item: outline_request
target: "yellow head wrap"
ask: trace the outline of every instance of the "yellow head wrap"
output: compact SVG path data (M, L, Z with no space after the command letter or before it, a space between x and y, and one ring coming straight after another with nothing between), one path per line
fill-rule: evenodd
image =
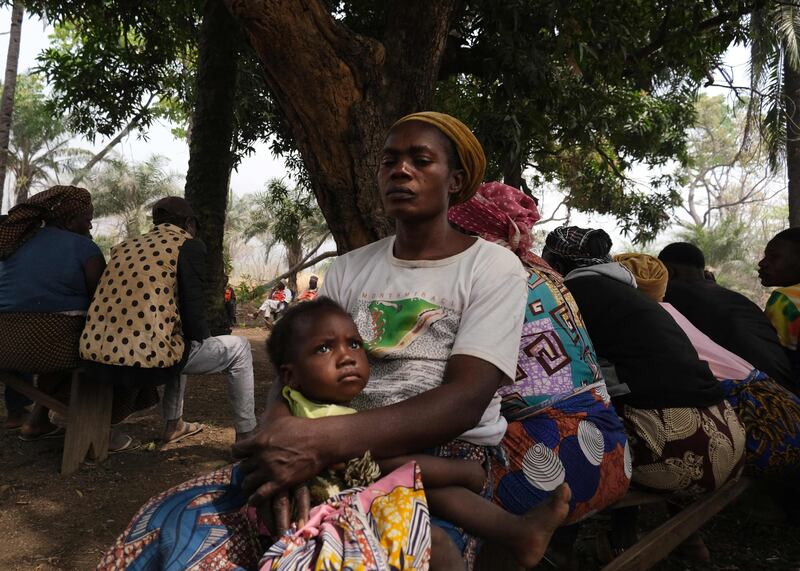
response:
M459 120L447 114L430 111L407 114L392 125L392 129L398 125L410 121L417 121L433 125L452 141L455 147L462 166L466 174L466 181L460 192L452 197L450 206L465 202L473 196L482 182L485 174L486 162L484 151L480 143L468 127Z
M668 272L666 266L656 257L645 254L627 253L614 256L614 260L618 262L630 270L637 282L637 286L644 294L658 302L663 301L668 281Z

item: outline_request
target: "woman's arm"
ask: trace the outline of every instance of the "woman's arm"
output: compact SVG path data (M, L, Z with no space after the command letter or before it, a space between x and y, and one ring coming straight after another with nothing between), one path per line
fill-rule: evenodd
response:
M90 299L91 299L95 291L106 266L106 262L102 254L90 256L83 264L83 269L86 287Z
M236 457L243 458L242 469L247 475L242 485L251 494L250 503L258 504L277 493L314 476L326 467L362 455L368 450L378 459L408 454L447 442L478 424L500 383L503 375L497 367L481 359L465 355L456 355L449 358L443 385L400 403L351 415L312 420L280 415L273 418L271 414L264 428L252 438L235 445L233 451Z

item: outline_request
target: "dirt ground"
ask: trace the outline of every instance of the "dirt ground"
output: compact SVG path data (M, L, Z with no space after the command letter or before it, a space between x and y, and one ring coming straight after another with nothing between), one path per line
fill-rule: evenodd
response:
M0 570L22 570L91 569L141 505L151 496L192 477L221 467L230 461L229 448L234 438L229 416L224 375L190 377L186 399L185 418L207 424L202 434L169 447L147 446L131 452L112 456L102 465L85 465L75 474L65 477L59 475L62 442L58 440L22 443L13 432L0 431ZM797 528L782 522L775 523L781 516L779 508L767 509L771 501L762 491L751 495L713 519L703 532L715 563L703 565L693 564L673 555L656 568L664 571L695 570L719 570L800 569L800 535ZM256 380L256 403L265 403L270 375L264 348L265 331L260 328L235 329L235 334L246 336L253 346ZM157 442L162 427L157 407L128 420L129 433L146 444ZM599 564L593 559L595 534L607 523L600 516L584 527L578 545L582 569L599 569ZM658 508L651 508L642 516L646 525L655 525L665 518ZM6 415L0 406L0 419Z

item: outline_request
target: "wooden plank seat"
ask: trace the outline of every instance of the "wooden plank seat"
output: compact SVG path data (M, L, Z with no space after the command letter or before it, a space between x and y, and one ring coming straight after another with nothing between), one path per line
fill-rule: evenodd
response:
M0 382L11 387L33 400L64 416L66 423L66 430L61 469L61 474L66 475L75 472L88 455L96 462L104 461L108 455L113 387L109 384L97 382L83 374L81 369L72 369L71 374L71 389L69 405L62 402L46 394L17 374L9 371L0 371Z
M752 480L745 476L741 476L737 479L730 481L712 493L705 494L660 525L646 534L634 545L604 567L601 571L639 571L649 569L673 550L715 515L732 502L751 485ZM520 571L520 567L510 553L496 545L486 543L482 548L475 566L476 571ZM607 509L614 509L663 502L669 499L669 495L657 494L632 489L624 498ZM546 568L547 564L540 564L541 568Z

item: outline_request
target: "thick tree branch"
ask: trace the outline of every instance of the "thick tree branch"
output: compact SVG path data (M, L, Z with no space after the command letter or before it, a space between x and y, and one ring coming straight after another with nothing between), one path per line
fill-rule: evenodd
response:
M299 272L318 263L323 260L338 255L338 252L334 251L328 251L317 256L310 260L306 259L275 278L266 284L269 288L273 285L291 275Z

